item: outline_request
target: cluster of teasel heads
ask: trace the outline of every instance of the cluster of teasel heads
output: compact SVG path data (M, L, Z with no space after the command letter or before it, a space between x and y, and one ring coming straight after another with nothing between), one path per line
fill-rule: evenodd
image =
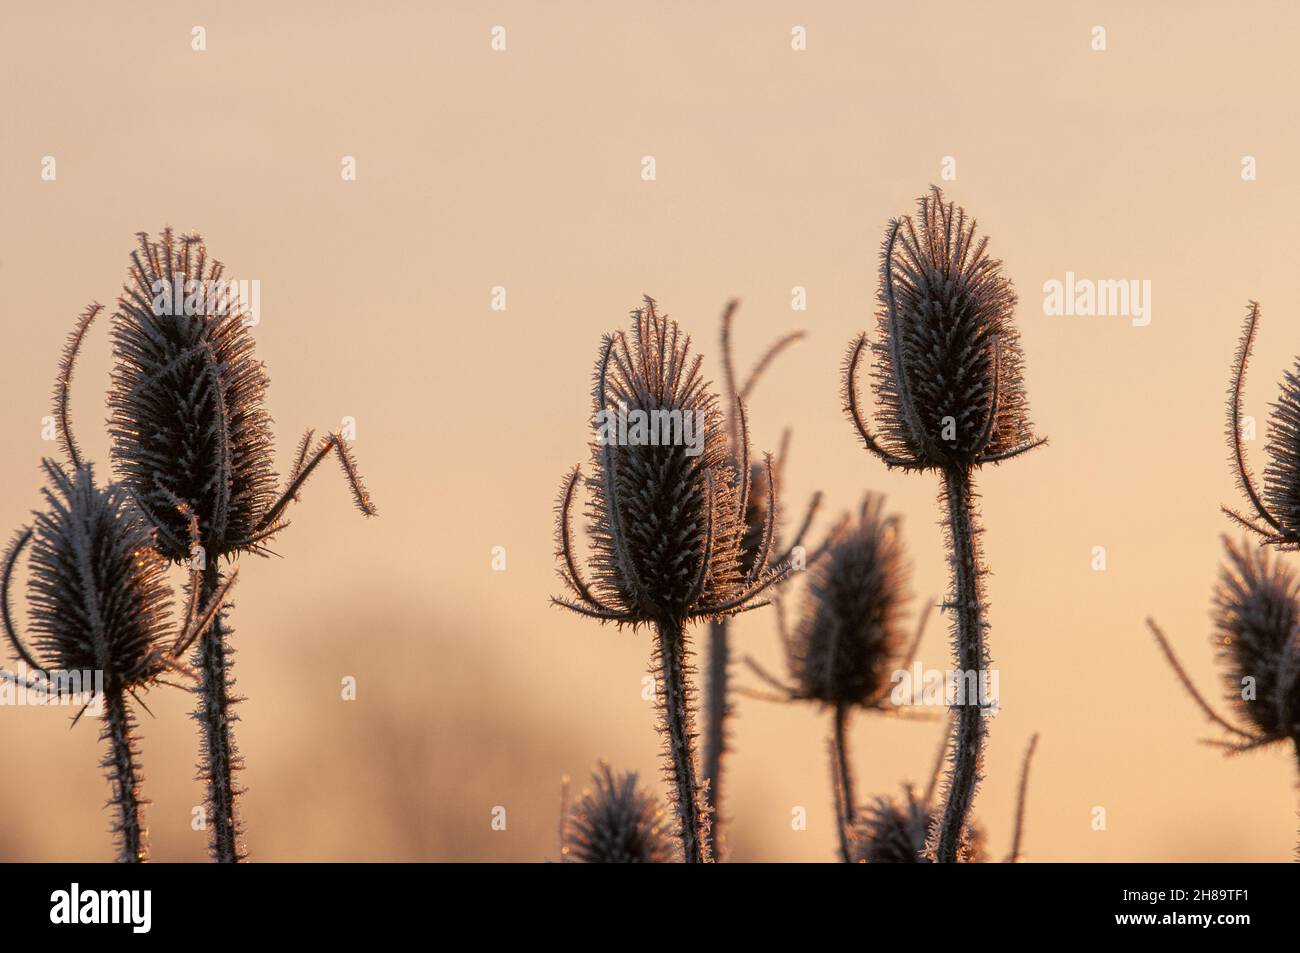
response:
M557 503L557 559L568 594L555 603L603 622L651 629L665 767L682 860L695 863L714 859L727 700L725 618L769 603L791 571L790 553L774 559L780 468L770 459L751 469L745 402L754 379L797 334L777 342L744 385L737 387L730 358L730 306L722 322L726 407L709 391L685 334L648 299L633 313L631 334L615 332L602 340L593 389L594 416L615 411L691 411L706 421L704 452L692 458L679 446L627 446L592 441L592 474L570 471ZM940 473L953 577L945 606L952 613L955 654L960 671L984 673L990 667L973 474L979 466L1007 461L1045 442L1034 437L1028 417L1012 287L966 213L934 191L919 200L919 214L889 223L882 255L878 341L856 340L844 367L846 411L864 443L889 468ZM855 526L844 520L799 568L813 567L805 614L786 644L793 685L759 672L784 699L816 701L833 711L832 762L843 860L864 859L883 806L858 819L846 751L846 723L851 710L890 711L884 689L890 671L913 655L919 638L901 630L908 574L896 519L885 517L880 501L869 497ZM968 699L957 707L943 808L924 802L926 843L916 853L944 863L975 857L967 821L980 775L985 725L982 699ZM704 618L712 622L705 779L697 771L688 624ZM580 481L589 492L589 583L575 554L570 515ZM880 437L874 435L860 404L859 366L868 350L875 355L874 386ZM609 799L614 786L605 782L588 797ZM797 536L803 538L817 500Z
M222 263L210 260L199 236L175 237L168 228L156 242L142 233L114 318L109 432L118 481L99 488L71 433L67 397L78 350L101 305L92 305L80 318L65 349L55 390L56 419L67 466L46 459L45 506L11 544L3 564L3 624L15 653L32 672L27 684L48 690L54 669L103 672L105 761L121 861L143 861L148 855L135 718L127 702L158 684L193 683L202 738L199 768L205 787L212 859L232 863L244 857L234 776L241 764L230 726L235 720L229 627L223 614L238 569L221 569L243 553L265 554L271 538L287 525L283 514L317 466L332 452L336 454L361 512L375 512L344 439L332 433L314 445L312 431L304 437L283 490L277 488L270 418L263 406L269 377L255 355L247 316L238 300L224 300L218 309L198 295L178 315L162 303L159 291L222 278ZM29 586L31 648L20 635L10 600L11 584L21 552L31 543ZM182 621L171 624L173 594L165 576L171 563L189 568Z
M1152 618L1146 621L1174 672L1204 715L1227 736L1206 742L1236 754L1291 741L1300 764L1300 581L1291 567L1268 549L1289 552L1300 548L1300 358L1294 371L1285 373L1277 400L1272 406L1266 452L1269 459L1260 492L1246 459L1241 426L1241 407L1245 376L1259 322L1260 308L1253 300L1248 306L1228 387L1226 432L1235 478L1250 509L1245 513L1222 507L1231 522L1260 538L1259 545L1223 537L1226 558L1212 596L1213 643L1220 663L1224 695L1238 716L1238 725L1221 716L1196 688L1176 657L1169 639Z

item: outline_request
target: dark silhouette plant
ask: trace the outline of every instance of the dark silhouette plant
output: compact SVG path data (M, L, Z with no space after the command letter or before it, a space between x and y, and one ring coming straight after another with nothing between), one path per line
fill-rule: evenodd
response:
M635 772L613 773L609 765L602 761L592 776L592 787L574 804L562 812L561 842L562 862L595 863L668 863L675 860L678 850L667 816L654 797L643 789Z
M690 340L648 297L632 315L632 333L614 332L603 337L593 387L592 477L587 477L591 583L586 582L573 551L569 514L582 472L577 466L566 476L557 501L557 561L570 598L553 598L552 603L599 621L654 629L653 662L657 677L656 701L664 743L665 777L670 787L685 863L711 861L708 803L698 782L688 624L768 604L760 595L789 572L787 567L769 569L776 516L771 457L766 458L768 518L757 558L747 571L741 566L744 517L751 492L748 439L743 404L739 407L741 454L734 465L718 400L700 374L702 358L690 356ZM704 435L697 455L681 441L654 444L601 438L601 417L622 413L689 415Z
M829 747L841 857L847 863L851 858L851 834L856 821L856 801L847 741L849 717L854 710L892 714L900 712L890 701L892 672L909 668L916 656L930 607L923 608L914 634L905 633L903 621L910 596L908 586L911 573L897 516L885 516L883 498L868 494L862 503L856 524L843 517L818 549L803 600L803 611L790 634L781 611L777 613L778 626L790 674L790 683L782 682L748 655L744 662L775 691L777 701L812 701L832 711L833 731Z
M703 776L712 823L712 838L715 856L720 858L724 847L722 805L723 761L729 745L728 721L733 712L729 689L731 653L728 616L721 616L710 621L707 653L708 657L704 710ZM740 410L762 375L781 352L804 337L804 331L789 332L767 348L742 383L737 381L731 343L733 318L740 302L733 299L726 304L721 321L721 349L728 438L734 462L743 450L744 436L740 431ZM741 544L741 564L746 573L759 557L768 523L768 471L764 465L755 463L750 466L751 491L745 513L745 532ZM789 561L812 522L820 502L821 493L813 495L804 519L781 562ZM777 483L773 496L779 505L790 432L786 431L772 471Z
M269 539L287 526L283 514L314 470L332 452L336 454L360 512L369 517L376 512L342 435L333 432L313 446L314 430L305 433L283 490L277 492L271 420L263 405L269 378L255 355L249 317L237 293L202 294L202 281L219 288L224 280L224 265L210 259L199 235L177 238L166 228L157 243L142 232L114 318L112 388L109 399L112 456L121 480L156 529L159 549L166 558L202 568L199 601L205 604L222 586L221 559L231 561L244 552L266 555ZM238 862L244 855L234 776L241 763L231 729L237 697L233 693L231 630L220 612L198 643L195 664L201 674L200 705L195 715L204 734L199 769L207 785L211 854L220 862ZM198 519L198 545L192 544L185 512ZM177 287L184 290L185 308L174 308Z
M885 796L877 797L865 808L852 840L853 861L860 863L931 863L928 848L930 833L941 820L940 807L934 803L934 792L948 747L946 734L939 758L926 791L919 799L912 785L904 785L902 799ZM1019 862L1023 830L1030 764L1039 739L1036 733L1031 738L1023 758L1011 845L1005 863ZM978 822L971 820L967 825L957 858L963 863L985 863L989 858L986 833Z
M83 462L69 422L68 392L78 348L101 306L93 304L80 318L64 353L55 394L57 434L68 461L67 468L47 458L42 463L48 485L42 489L46 509L34 513L34 524L19 531L4 557L0 596L4 630L15 654L32 671L29 676L3 675L47 695L57 695L69 686L71 673L96 672L102 677L103 726L100 735L109 750L102 763L113 791L109 802L118 815L112 827L121 862L143 862L148 856L135 719L126 696L143 706L139 694L175 675L198 678L180 659L211 625L237 574L233 572L209 598L199 601L197 577L191 577L188 603L178 632L171 621L172 593L166 579L167 561L155 550L155 534L129 493L117 485L97 487L91 464ZM21 638L11 605L11 586L19 556L31 544L29 588L31 647Z
M978 467L1011 459L1047 441L1033 438L1022 375L1022 355L1013 315L1016 299L1011 281L1001 273L1001 262L987 255L988 238L975 239L976 222L934 188L918 200L918 222L909 217L890 221L882 248L877 340L869 345L865 333L851 345L844 368L844 409L868 449L889 468L940 473L953 583L945 607L954 612L953 639L957 668L978 678L989 668L983 580L986 570L980 552L974 474ZM954 862L980 777L985 730L982 701L969 698L957 706L956 743L942 823L934 831L939 862ZM868 346L875 356L874 388L881 436L873 436L861 407L856 373Z
M1212 723L1223 729L1234 740L1212 740L1205 742L1235 754L1291 740L1300 767L1300 581L1293 570L1262 547L1251 547L1245 538L1237 545L1224 536L1226 558L1213 593L1212 614L1214 633L1212 641L1216 648L1225 696L1239 715L1239 725L1221 717L1195 688L1162 629L1149 617L1146 622L1174 672L1195 703Z

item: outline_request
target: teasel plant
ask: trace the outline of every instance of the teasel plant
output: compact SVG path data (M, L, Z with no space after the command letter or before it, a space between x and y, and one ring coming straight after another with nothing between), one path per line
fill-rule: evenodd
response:
M976 237L977 222L935 189L918 200L918 215L890 221L882 248L876 341L861 335L850 347L844 366L844 409L866 448L890 469L939 473L951 572L950 594L943 607L952 612L952 634L957 670L984 673L990 666L979 517L974 477L977 469L1015 458L1047 442L1033 436L1023 378L1023 356L1013 316L1017 296L999 261L989 255L987 237ZM954 862L981 775L986 706L978 699L960 704L942 822L936 832L937 861ZM873 433L863 409L858 380L860 364L869 350L875 357L874 387L879 435Z
M930 832L942 822L941 806L935 804L934 795L949 746L949 736L945 733L939 756L925 791L919 798L913 786L904 784L902 798L883 796L873 799L865 809L855 830L852 845L852 859L858 863L929 863L933 860L929 853ZM1030 767L1038 742L1038 734L1033 734L1023 757L1015 811L1011 845L1004 863L1020 862ZM967 825L958 857L960 862L977 863L989 861L987 837L982 826L972 819Z
M648 298L632 315L630 334L620 331L603 336L594 377L590 477L576 467L565 476L556 504L556 559L568 595L551 599L555 605L601 622L653 630L652 666L657 680L656 703L664 746L664 767L685 863L711 862L709 802L700 785L695 740L695 700L688 625L769 604L765 592L788 575L790 566L772 562L776 507L772 457L765 457L768 517L757 557L747 570L741 565L744 518L751 492L748 433L743 402L737 408L742 451L733 462L721 407L701 373L702 357L690 354L690 338ZM678 413L703 430L698 454L679 440L650 445L639 441L646 433L632 428L626 441L605 426L609 420ZM580 481L587 485L590 584L574 551L570 514Z
M1284 374L1278 397L1269 417L1269 435L1265 450L1270 460L1265 470L1262 492L1257 488L1246 459L1241 428L1241 407L1246 373L1259 323L1260 309L1258 302L1250 300L1234 361L1228 391L1226 432L1236 481L1251 509L1246 515L1225 506L1221 510L1235 522L1253 533L1265 543L1284 551L1300 550L1300 358L1293 369Z
M704 706L703 777L711 820L712 841L715 859L722 859L725 846L722 808L723 760L729 749L728 722L734 711L729 687L731 656L729 616L721 616L710 621L707 650L708 662ZM744 436L740 431L741 411L762 375L782 352L805 336L802 330L787 333L771 344L742 381L737 378L732 347L732 326L740 302L734 298L725 305L721 321L721 350L728 440L734 467L739 467L739 459L744 447ZM754 461L750 466L750 493L744 515L745 532L741 542L741 568L747 572L759 557L768 523L768 468ZM790 560L799 549L820 505L821 494L815 492L788 550ZM786 429L771 471L777 484L772 495L779 505L791 433ZM779 524L772 531L779 535Z
M791 633L782 610L775 613L789 675L787 682L770 673L750 655L743 661L770 690L745 694L781 702L810 701L831 711L832 734L828 744L841 860L852 860L852 833L857 820L853 775L848 750L849 721L853 711L895 715L909 712L891 701L892 672L908 669L916 657L929 613L929 604L921 611L914 634L904 630L911 572L897 515L885 515L883 497L868 493L860 508L857 521L841 518L814 555L799 617Z
M199 604L206 604L223 585L222 559L229 563L245 552L267 556L271 539L288 525L284 513L320 463L332 453L337 457L358 509L367 517L376 512L345 439L336 431L316 441L314 431L305 433L283 488L278 488L273 459L275 444L265 400L269 377L256 355L247 308L226 280L223 263L209 259L203 239L195 233L176 238L168 227L156 242L141 232L114 318L112 386L109 397L112 456L119 478L154 527L159 551L174 563L188 563L200 570ZM206 784L211 856L218 862L237 862L245 857L234 776L242 764L231 727L236 718L230 625L220 611L197 643L194 664L200 675L196 716L203 737L199 771ZM185 513L198 520L198 543L191 539ZM190 293L205 288L225 289L220 294Z
M71 673L97 673L102 680L98 691L73 719L74 726L92 704L102 704L101 738L108 750L101 764L112 787L109 805L116 814L112 827L120 863L142 862L149 859L136 720L129 700L148 711L140 695L156 685L178 685L172 678L195 680L197 675L183 660L184 654L213 622L238 573L232 573L206 601L198 601L198 577L191 575L188 599L179 627L172 623L172 591L167 580L168 563L155 548L155 534L130 494L120 485L97 486L92 465L84 461L71 430L68 405L69 385L80 344L101 307L94 304L82 314L64 352L55 394L56 430L67 464L42 460L47 485L41 490L46 506L14 538L4 557L0 589L0 615L9 644L29 672L21 674L0 672L0 676L51 698L74 684ZM11 602L12 582L21 553L30 545L28 585L30 640L22 638ZM190 517L191 533L197 534L197 523Z
M1232 755L1291 741L1300 767L1300 583L1294 571L1264 547L1251 546L1247 538L1236 544L1226 536L1222 539L1226 555L1212 597L1213 637L1225 695L1238 715L1237 724L1220 715L1196 688L1174 652L1171 641L1153 619L1147 618L1147 625L1182 686L1209 721L1224 732L1224 737L1205 741Z
M679 847L666 812L654 796L645 790L635 772L614 773L607 762L601 761L592 776L592 785L571 807L567 802L567 777L562 798L560 831L561 863L671 863L678 859Z

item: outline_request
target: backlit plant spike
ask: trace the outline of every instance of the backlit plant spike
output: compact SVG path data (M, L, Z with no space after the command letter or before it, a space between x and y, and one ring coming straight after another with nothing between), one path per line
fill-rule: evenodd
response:
M561 829L563 859L567 862L590 863L670 863L676 859L677 848L667 815L652 796L643 790L634 771L616 774L602 761L592 778L593 786L565 814Z
M112 455L120 478L156 529L159 549L169 560L199 568L199 603L206 603L222 585L221 559L231 560L244 551L265 555L268 540L285 527L284 513L313 471L331 452L337 457L358 508L368 517L376 512L341 434L331 433L313 447L309 430L284 489L277 490L271 420L264 407L268 376L255 355L250 318L219 261L209 260L203 240L195 234L177 238L166 228L157 242L142 232L114 318L112 388L109 399ZM230 634L223 615L218 616L195 650L200 676L198 719L204 739L199 771L207 784L211 852L218 861L235 862L243 858L234 774L240 763L230 726L235 721ZM198 543L190 538L189 516L198 520Z
M913 633L904 629L911 571L902 539L898 517L885 515L883 498L868 493L864 499L856 522L841 520L818 549L805 592L802 612L791 633L787 630L783 611L776 614L789 673L789 683L774 677L750 656L744 661L777 694L766 696L781 701L810 701L832 711L832 735L829 746L841 859L850 862L852 832L857 820L857 807L847 741L849 717L854 710L893 714L902 712L891 703L892 672L909 669L916 655L930 609L926 606Z
M929 833L942 822L941 808L932 801L936 783L947 748L946 736L939 762L925 794L919 798L911 785L904 785L902 799L883 796L874 799L863 812L861 821L854 832L852 847L854 861L860 863L932 863ZM1019 862L1030 766L1039 739L1036 733L1029 741L1024 757L1016 805L1013 838L1006 862ZM958 861L966 863L981 863L989 860L986 835L982 826L972 819L966 826L958 852Z
M1018 332L1012 320L1017 297L998 260L988 256L987 238L976 238L976 223L934 188L918 201L918 217L890 221L882 248L877 338L869 347L875 357L874 388L880 432L874 435L861 406L857 369L869 345L865 333L852 344L845 363L844 409L867 448L889 468L938 471L942 478L952 583L946 607L954 613L953 639L957 670L980 679L990 668L983 591L984 566L978 545L979 527L973 476L976 467L1009 460L1045 442L1034 438L1028 416ZM985 729L983 699L966 699L958 707L955 748L942 823L935 832L938 861L955 862L965 819L970 811L980 777Z
M97 487L91 465L81 461L70 426L67 393L75 357L85 330L99 309L95 305L80 318L63 359L54 397L61 442L71 464L68 470L48 458L42 462L48 485L41 490L46 507L34 514L34 524L19 531L5 555L0 586L0 607L6 636L17 657L32 671L26 677L4 672L3 676L48 696L67 690L69 673L102 673L103 739L108 750L101 763L110 782L116 819L113 824L120 862L143 862L148 856L135 721L127 695L139 702L139 693L176 675L193 678L196 674L180 659L211 623L235 579L234 572L202 607L192 597L177 631L171 623L172 594L166 580L167 562L154 548L155 534L129 493L117 485ZM11 587L19 557L29 544L29 639L22 638L11 604Z
M1230 754L1252 750L1281 742L1292 741L1300 766L1300 582L1293 570L1261 547L1251 547L1245 539L1239 545L1224 537L1226 557L1213 596L1214 642L1220 664L1225 695L1240 717L1237 725L1218 714L1195 687L1176 656L1168 638L1152 618L1146 621L1178 679L1205 716L1230 737L1206 742L1223 748Z
M700 372L701 357L691 357L689 338L648 299L632 314L632 330L603 337L593 385L592 475L587 478L590 582L581 570L573 546L570 512L581 475L577 467L566 476L558 497L556 526L558 570L570 595L552 601L579 614L605 622L655 630L653 657L665 767L686 863L710 861L708 804L699 784L695 750L693 670L689 661L688 623L766 605L765 591L788 574L788 567L771 568L772 518L755 563L746 571L740 562L745 513L751 486L747 447L740 466L733 465L721 411ZM627 439L612 438L602 422L620 416L691 421L700 442L692 448L682 438L648 443L643 432L629 428ZM776 511L770 457L767 461L769 513ZM746 433L742 404L740 432Z
M733 710L729 695L730 657L729 617L723 616L710 621L707 651L708 663L704 706L703 775L712 822L712 836L715 856L720 860L724 849L722 805L723 761L729 742L728 722ZM739 302L733 299L726 304L721 321L721 348L729 443L733 458L736 462L747 453L746 436L740 429L742 408L762 375L781 352L804 337L803 331L789 332L769 346L743 381L737 381L731 343L733 321ZM750 467L750 492L744 518L746 528L741 543L741 568L747 573L759 558L772 515L768 509L768 470L763 464L753 463ZM811 523L820 502L820 493L814 495L796 535L778 563L788 562ZM789 439L787 430L772 471L778 484L772 495L780 509L781 489Z

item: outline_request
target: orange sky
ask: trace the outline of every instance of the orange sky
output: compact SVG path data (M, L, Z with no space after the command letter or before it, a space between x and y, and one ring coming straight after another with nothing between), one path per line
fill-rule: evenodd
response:
M944 190L978 217L1017 286L1031 413L1052 446L981 476L993 646L1003 697L976 806L996 854L1008 846L1018 761L1029 734L1040 731L1024 848L1028 860L1290 859L1296 825L1295 753L1281 748L1229 762L1196 741L1209 730L1175 682L1141 623L1156 614L1203 691L1218 697L1206 619L1225 523L1217 506L1236 499L1222 438L1224 389L1246 299L1259 298L1264 314L1245 409L1261 419L1299 345L1294 257L1300 242L1300 135L1294 122L1296 9L1288 4L1004 4L992 12L956 3L670 4L620 13L587 4L192 4L0 8L0 308L8 345L0 401L0 531L21 524L38 501L41 425L63 336L86 301L115 298L137 230L199 229L233 276L262 281L259 356L267 363L283 468L302 430L357 418L356 453L382 516L360 520L336 471L311 482L273 559L244 565L233 611L248 793L244 805L253 859L553 858L560 774L584 780L601 755L658 781L658 743L641 689L649 641L553 611L552 500L565 468L586 458L589 376L599 340L648 292L693 335L715 378L717 321L725 299L738 295L737 356L746 365L773 336L798 325L810 334L772 370L750 407L755 446L774 449L784 426L795 428L787 481L792 506L821 488L828 503L821 526L873 488L904 516L918 595L946 587L935 478L890 473L861 449L839 410L840 362L851 338L871 326L878 247L887 218L907 211L952 155L958 175ZM825 714L740 699L729 785L737 859L832 859ZM0 858L109 858L95 728L47 712L0 710L1 773ZM202 858L205 840L189 828L196 740L179 693L155 691L142 743L156 857ZM861 795L889 792L929 770L938 725L857 718L852 746ZM1151 281L1152 323L1044 315L1043 283L1066 275ZM83 447L106 470L107 334L92 331L73 396ZM754 612L734 626L741 649L780 666L772 618ZM933 624L921 657L947 668L944 630ZM338 699L343 676L358 677L358 701ZM791 831L792 807L808 807L809 830ZM506 546L507 571L491 571L491 547ZM1092 26L1106 26L1107 51L1090 49ZM1240 178L1244 155L1257 157L1258 181ZM508 808L507 831L490 830L495 805ZM491 50L492 26L506 26L507 50ZM807 50L791 50L792 27L807 27ZM1093 546L1107 548L1107 571L1091 570ZM807 288L807 311L791 311L793 287ZM340 178L342 157L356 157L357 181ZM507 310L490 310L494 286L507 288ZM57 181L40 179L45 155L57 159ZM191 50L193 26L205 26L207 50ZM640 179L645 155L656 157L656 181Z

